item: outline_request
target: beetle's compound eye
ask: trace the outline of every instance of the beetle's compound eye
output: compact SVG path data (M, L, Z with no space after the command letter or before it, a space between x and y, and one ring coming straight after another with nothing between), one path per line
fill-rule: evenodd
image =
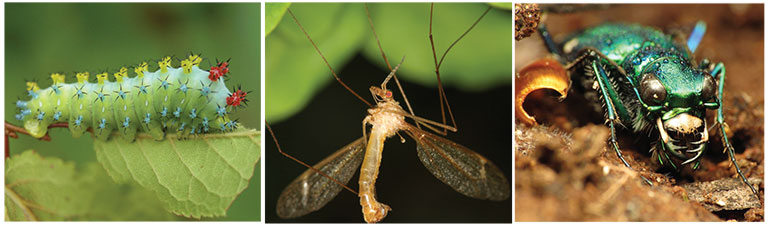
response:
M661 104L665 100L667 92L665 88L661 82L660 82L656 76L650 73L644 74L640 83L640 92L642 100L647 104Z
M717 85L715 80L714 77L708 74L705 74L704 83L703 81L701 92L701 98L705 101L711 100L715 95Z

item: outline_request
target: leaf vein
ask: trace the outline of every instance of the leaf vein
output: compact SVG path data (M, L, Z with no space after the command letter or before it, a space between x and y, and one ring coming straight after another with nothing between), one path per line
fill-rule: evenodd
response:
M217 195L221 197L225 197L228 195L220 194L216 192L215 192L205 184L203 180L198 177L191 169L187 162L182 159L181 156L178 151L172 139L171 142L172 148L181 162L185 167L191 176L191 179L194 179L201 183L204 188L210 193L216 194ZM198 204L199 203L192 201L196 204ZM191 183L188 184L191 186ZM188 200L191 200L191 196L190 199Z
M247 179L248 178L244 175L232 164L223 156L215 146L211 144L207 138L205 138L203 139L214 152L225 162L227 166L237 172L239 176L243 179ZM230 139L234 139L230 137Z
M171 190L171 189L161 182L154 166L151 161L150 162L146 155L143 147L144 146L139 143L137 144L138 148L142 155L142 156L147 162L150 167L151 168L156 180L159 185L167 190L169 194L178 200L179 200L179 198L175 196ZM131 172L131 174L134 179L135 180L140 181L139 178L135 177ZM130 173L130 167L126 167L128 168ZM119 148L120 150L119 145L115 145ZM138 143L138 138L137 141ZM121 154L122 156L122 151ZM148 186L151 187L153 186Z

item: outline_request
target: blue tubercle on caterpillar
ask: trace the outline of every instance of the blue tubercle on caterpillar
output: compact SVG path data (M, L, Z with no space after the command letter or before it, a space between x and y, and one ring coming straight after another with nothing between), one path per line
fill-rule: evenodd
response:
M65 75L57 73L50 75L53 82L51 87L41 89L36 82L27 82L27 94L29 101L17 100L16 105L19 111L15 118L22 121L25 129L34 137L39 138L45 135L50 125L56 123L67 123L74 137L79 137L90 128L97 139L107 140L116 129L124 140L133 141L138 131L144 132L159 140L168 132L174 132L181 135L190 135L215 132L225 132L233 130L237 127L236 120L230 120L228 114L237 107L245 105L247 92L237 89L232 92L228 89L221 78L229 72L229 62L220 62L208 71L203 70L198 67L203 58L194 54L183 60L179 69L171 66L171 57L165 57L158 62L159 70L152 72L148 72L148 64L144 62L134 67L135 77L128 77L128 69L124 67L114 74L115 81L109 81L107 73L96 74L97 83L88 83L89 72L76 73L77 83L65 83Z

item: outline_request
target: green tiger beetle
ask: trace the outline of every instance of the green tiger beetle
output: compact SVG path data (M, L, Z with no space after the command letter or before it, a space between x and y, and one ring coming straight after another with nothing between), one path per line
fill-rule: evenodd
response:
M702 155L709 142L709 129L719 126L725 148L741 179L759 199L758 192L746 179L734 157L734 149L725 134L726 126L723 113L723 89L725 78L725 67L723 63L712 63L705 58L697 65L694 61L692 55L701 40L706 29L706 24L698 21L685 45L675 41L675 36L665 34L654 28L639 25L621 24L605 24L584 30L570 36L560 43L555 43L544 25L540 26L539 31L548 48L569 71L584 76L572 76L576 84L575 89L583 89L586 97L594 97L596 103L601 103L605 114L605 118L611 132L610 143L618 157L626 167L632 168L623 157L616 138L616 127L621 126L625 127L630 126L636 132L658 130L659 140L651 149L654 159L663 165L668 164L678 172L683 166L690 165L693 170L699 168ZM707 126L706 115L707 109L717 110L716 121L712 128ZM653 185L651 181L641 176L646 183Z

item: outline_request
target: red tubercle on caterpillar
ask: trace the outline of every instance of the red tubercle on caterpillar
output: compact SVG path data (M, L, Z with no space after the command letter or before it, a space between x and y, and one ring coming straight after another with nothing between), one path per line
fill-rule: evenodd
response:
M226 98L226 102L228 106L236 107L247 104L247 100L246 97L249 92L243 91L242 89L238 88L235 91Z
M216 66L211 67L210 71L209 72L209 78L210 80L215 82L216 81L220 78L226 75L229 71L228 64L229 66L229 61L219 62Z

